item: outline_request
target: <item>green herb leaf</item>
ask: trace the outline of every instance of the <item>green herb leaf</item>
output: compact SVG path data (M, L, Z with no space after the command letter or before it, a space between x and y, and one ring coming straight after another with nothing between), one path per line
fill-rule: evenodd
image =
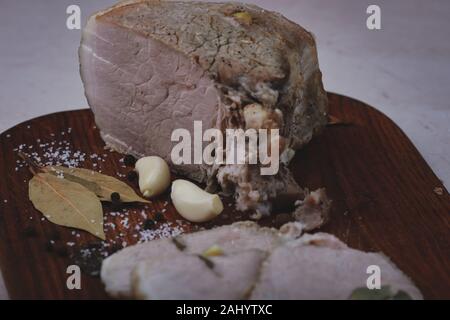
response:
M208 258L202 255L198 255L198 256L205 264L208 268L213 269L214 269L214 262Z
M349 299L354 300L385 300L390 299L392 295L391 290L389 286L383 286L379 289L369 289L365 287L358 288L353 291L350 296Z
M369 289L365 287L358 288L353 291L349 298L353 300L412 300L411 296L403 290L399 290L395 295L391 290L390 286L386 285L381 287L381 289Z
M171 239L173 240L172 241L177 248L178 250L183 251L186 249L186 245L180 241L180 240L175 237Z
M406 292L402 290L400 290L391 298L394 300L412 300L411 296Z

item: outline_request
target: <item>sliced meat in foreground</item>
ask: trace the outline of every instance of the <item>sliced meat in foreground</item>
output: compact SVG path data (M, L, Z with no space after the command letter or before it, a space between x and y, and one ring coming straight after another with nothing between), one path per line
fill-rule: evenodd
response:
M131 277L134 297L138 299L155 300L214 300L223 299L227 300L246 299L250 294L254 284L257 280L258 273L254 271L259 269L267 253L260 250L248 250L221 256L209 257L206 261L198 256L182 252L172 259L168 260L150 260L139 263L134 269Z
M135 267L141 262L149 259L157 261L167 261L179 256L180 251L179 244L185 247L185 252L192 254L201 254L210 247L215 245L219 246L225 253L229 254L244 250L257 249L265 252L269 251L279 245L284 239L279 234L276 229L265 228L261 228L254 222L247 221L235 223L231 225L219 227L214 229L188 234L182 235L175 239L162 239L136 245L126 248L112 255L103 261L101 272L101 278L105 285L106 292L111 295L117 297L130 297L132 293L130 275Z
M298 223L290 223L283 226L278 230L259 226L252 222L240 222L232 225L180 236L174 239L162 239L126 248L106 259L102 265L101 276L108 293L113 296L130 297L142 299L327 299L348 299L356 288L365 288L368 275L367 268L373 264L381 268L381 285L387 285L394 291L402 290L415 299L422 299L420 291L415 287L411 280L383 255L378 253L369 253L349 248L334 236L324 233L302 235L302 225ZM216 248L211 255L210 248Z
M381 274L381 286L387 285L394 293L401 289L414 299L422 299L422 295L409 278L405 275L384 255L377 253L369 253L349 248L342 242L332 235L324 233L318 233L313 235L307 234L296 240L277 247L265 261L260 272L260 277L252 292L251 299L260 300L283 300L314 299L322 300L329 299L348 299L354 290L361 288L367 288L366 282L370 275L367 271L368 266L376 266L380 268Z

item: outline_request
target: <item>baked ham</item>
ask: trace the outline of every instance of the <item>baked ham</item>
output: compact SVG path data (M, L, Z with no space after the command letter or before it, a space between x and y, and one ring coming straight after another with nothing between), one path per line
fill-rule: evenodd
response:
M306 195L294 180L286 166L296 150L305 145L327 122L327 98L319 68L315 41L312 34L279 14L249 4L166 1L135 1L124 1L91 16L84 30L79 51L82 78L88 102L95 115L95 120L106 145L118 151L140 157L146 155L159 155L169 162L174 172L207 185L208 189L235 195L237 210L255 210L259 215L270 213L276 200L288 196L301 201ZM192 132L195 120L202 121L203 129L276 129L280 130L280 152L283 163L275 176L261 176L258 165L220 165L190 164L174 165L171 161L171 151L176 142L170 142L173 129L184 128Z

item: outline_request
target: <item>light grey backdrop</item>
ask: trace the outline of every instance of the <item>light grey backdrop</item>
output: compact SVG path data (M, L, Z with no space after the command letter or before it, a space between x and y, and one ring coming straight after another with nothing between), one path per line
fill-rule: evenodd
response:
M391 117L408 135L440 178L450 186L450 47L449 34L450 28L450 1L446 0L369 0L254 0L248 1L280 12L313 32L317 38L320 65L324 75L324 83L327 90L347 95L371 104ZM66 29L65 25L67 5L77 4L81 7L83 21L94 11L116 2L109 0L0 0L0 133L18 123L36 116L62 110L75 109L87 106L78 70L77 50L81 32ZM365 25L366 9L369 4L378 4L382 11L382 31L368 31ZM0 280L0 299L6 295Z

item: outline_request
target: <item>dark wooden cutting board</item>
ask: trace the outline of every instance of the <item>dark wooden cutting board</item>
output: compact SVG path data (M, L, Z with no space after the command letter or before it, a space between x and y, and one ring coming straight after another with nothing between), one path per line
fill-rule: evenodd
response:
M335 235L352 247L369 251L382 251L417 284L426 298L450 298L450 195L406 136L392 121L375 109L361 102L335 94L329 94L331 114L350 124L330 126L295 156L291 168L299 184L312 189L325 186L333 204L331 219L321 230ZM0 265L10 298L69 299L92 299L107 298L99 278L82 275L82 290L68 290L66 286L66 267L72 263L70 256L82 246L96 241L92 235L55 225L45 220L28 199L28 181L32 177L29 171L20 165L16 149L21 145L24 152L35 152L39 155L55 141L55 147L62 141L72 153L77 149L87 154L81 166L95 169L111 175L124 174L130 170L121 164L122 155L104 150L104 144L94 123L92 113L87 109L47 115L22 123L1 134L0 142ZM131 206L130 224L143 224L142 212L153 219L156 211L162 213L168 222L180 219L170 204L169 197L167 193L146 206ZM117 241L135 242L131 232L118 223L117 229L107 231L107 238L115 238L121 232L124 236ZM230 223L232 219L225 216L233 216L232 208L226 205L225 215L214 224ZM119 222L109 214L114 209L105 204L104 209L109 221ZM49 240L55 240L55 246L48 248ZM104 161L90 156L103 155ZM197 226L187 225L188 230ZM212 227L212 222L204 227Z

